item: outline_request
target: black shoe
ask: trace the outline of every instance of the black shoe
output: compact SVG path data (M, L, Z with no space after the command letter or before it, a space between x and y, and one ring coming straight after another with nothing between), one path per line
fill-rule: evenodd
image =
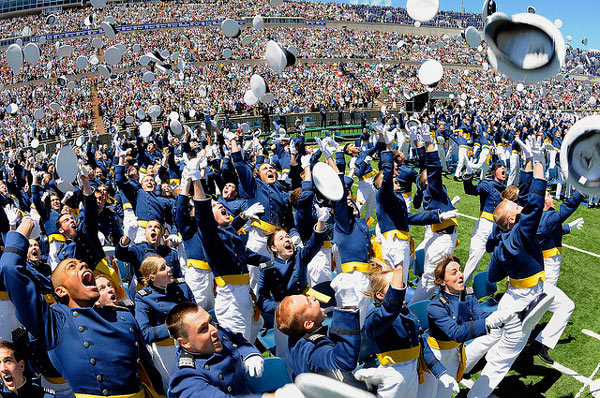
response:
M550 365L551 365L555 362L554 361L550 356L548 352L548 348L544 345L538 342L539 341L535 341L531 344L530 349L533 355L537 355L542 361Z

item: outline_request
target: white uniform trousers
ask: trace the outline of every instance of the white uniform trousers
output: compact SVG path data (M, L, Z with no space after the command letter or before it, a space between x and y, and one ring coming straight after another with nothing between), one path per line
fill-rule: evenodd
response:
M451 398L453 393L452 387L446 389L444 386L434 375L428 372L424 372L425 379L423 384L419 385L419 398ZM460 347L456 347L448 350L439 350L431 347L431 349L436 358L445 366L447 374L455 378L460 364Z
M536 340L552 350L555 347L564 331L575 308L573 301L559 288L556 285L560 271L561 261L561 255L557 255L549 258L544 258L544 265L546 276L546 280L544 283L544 292L555 297L549 309L553 314L550 320L545 327L536 338Z
M331 281L332 277L331 261L332 257L332 248L328 247L329 248L321 248L313 258L307 265L308 271L308 283L311 288L321 283Z
M411 302L415 302L423 300L429 300L437 288L435 284L433 273L438 263L447 255L452 255L455 248L457 237L457 233L449 234L445 234L433 232L431 237L426 244L425 249L424 272Z
M376 190L373 185L373 177L367 179L358 181L357 198L357 202L359 214L362 214L363 208L365 211L364 218L367 219L373 217L376 201Z
M151 354L152 360L156 370L160 373L164 390L167 391L169 386L169 382L176 357L177 347L174 345L162 346L152 343L148 350Z
M487 363L480 375L472 387L468 395L469 398L487 398L503 379L526 344L530 333L523 333L521 320L516 318L501 329L494 329L482 339L478 338L466 347L467 362L465 371L468 372L485 354ZM499 302L498 311L519 312L526 308L543 290L543 282L540 281L536 286L522 289L517 289L509 285L508 289Z
M399 264L403 264L403 280L405 286L409 276L409 269L411 260L410 247L410 242L391 235L387 240L381 234L381 246L383 259L390 265L394 267Z
M507 181L507 186L519 184L520 166L520 154L512 152L510 156L509 167L509 173Z
M184 276L186 284L188 285L194 296L196 303L205 310L208 311L215 307L214 278L212 271L205 270L186 266L187 271L186 271Z
M417 251L421 249L424 249L429 240L432 238L433 234L432 230L430 225L426 225L424 237L423 239L415 249L415 251Z
M333 281L339 280L343 286L352 286L358 299L358 304L360 324L361 329L362 329L368 310L372 300L365 295L364 292L368 292L370 287L370 275L355 270L348 273L341 273L336 275ZM336 301L339 306L342 301L340 297L336 293Z
M447 172L448 171L446 159L446 155L444 147L444 145L436 142L435 145L437 148L437 149L441 164L442 164L443 171Z
M6 299L0 299L0 339L10 341L12 342L12 331L22 326L20 322L17 318L15 312L15 308L13 304L10 300Z
M252 340L254 309L252 299L250 295L250 289L249 285L234 285L228 284L224 286L217 286L215 304L215 314L220 326L230 329L233 333L241 333L247 341L253 344L256 336Z
M466 147L462 146L458 149L458 163L455 172L455 176L460 178L464 175L466 167L468 163L468 150Z
M467 282L479 266L482 258L486 251L486 243L488 238L492 232L494 223L491 221L482 217L478 221L475 227L471 238L469 256L464 268L464 281Z
M382 384L378 385L377 398L416 398L419 387L419 379L417 369L417 359L412 360L398 363L392 363L385 365L379 365L376 371L381 371L384 376Z
M403 197L407 207L407 211L410 213L411 212L412 204L412 195L403 195Z
M272 258L272 255L267 248L267 237L264 232L264 231L256 227L250 226L247 231L248 235L248 240L246 244L246 247L251 250L258 254L262 255L268 258ZM249 275L250 279L250 286L252 290L256 293L260 271L259 267L252 265L248 264Z

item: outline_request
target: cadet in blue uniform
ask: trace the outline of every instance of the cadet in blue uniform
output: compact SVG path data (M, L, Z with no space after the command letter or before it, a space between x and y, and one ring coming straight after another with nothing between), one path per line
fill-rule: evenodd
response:
M371 308L365 320L364 329L367 335L375 344L379 368L362 371L358 371L356 376L366 378L369 382L379 378L378 397L385 398L407 397L412 398L416 397L425 370L419 364L419 358L423 359L429 371L445 385L454 388L458 393L458 386L453 377L447 373L443 365L436 359L423 336L424 331L418 319L405 305L404 298L406 290L403 280L403 267L399 266L392 270L388 269L376 272L371 277L371 288L368 294L374 301L375 307Z
M529 192L528 201L523 208L513 201L505 200L498 205L494 212L494 220L500 229L507 231L500 235L488 266L488 280L495 283L509 276L509 286L499 303L498 311L520 312L524 309L543 292L545 276L541 248L535 236L542 217L546 187L543 162L542 141L540 136L529 136L526 149L526 170L533 170L533 179ZM471 398L488 397L506 374L526 343L530 333L523 333L520 320L516 318L506 324L502 331L496 329L488 335L487 344L472 343L467 346L467 372L485 354L487 363L468 395Z
M414 302L429 299L435 290L435 284L433 274L435 268L445 255L451 255L454 251L457 239L457 230L458 222L457 218L453 217L431 225L432 234L424 245L425 254L424 267L424 272L412 300ZM431 141L431 133L423 131L422 135L426 150L425 159L426 171L422 172L420 179L420 185L424 187L423 206L425 210L439 210L443 213L455 210L454 206L449 198L442 180L442 168L437 151ZM418 149L422 145L413 131L410 138Z
M174 307L167 316L166 324L170 334L177 342L179 346L170 384L170 394L177 398L226 398L235 397L244 398L257 397L249 391L244 372L253 377L262 377L264 361L259 351L245 340L240 333L236 334L215 324L208 313L194 303L181 303ZM274 394L263 394L263 397L272 397Z
M554 206L554 198L548 191L546 193L544 210L537 233L537 238L540 244L544 261L544 270L546 278L543 285L546 292L546 285L553 286L554 299L548 310L554 314L550 320L531 345L530 350L535 353L545 362L550 364L554 362L548 353L548 349L554 349L566 327L570 317L575 308L573 301L557 286L562 260L562 234L570 233L573 228L583 228L583 222L582 218L565 225L562 224L573 214L584 199L583 195L576 191L572 196L563 202L558 212Z
M338 286L336 290L337 303L340 307L334 309L332 322L330 328L323 327L322 323L326 317L325 311L321 307L319 301L313 296L296 295L287 297L282 300L275 313L275 322L280 331L289 337L288 343L287 358L292 371L296 375L306 372L319 373L335 371L350 372L356 367L361 341L360 335L359 314L357 309L358 299L353 286Z
M476 185L473 184L472 176L464 179L463 184L464 190L467 195L479 196L480 204L480 216L474 229L472 234L469 252L469 257L465 266L464 273L465 281L468 282L475 271L476 271L485 252L485 244L492 231L494 223L493 218L493 212L496 207L501 201L500 195L505 188L504 183L506 179L506 168L502 163L496 162L492 167L492 178L486 178Z
M434 272L435 281L440 288L439 294L432 300L427 309L428 313L429 334L428 341L434 355L457 381L461 380L466 363L465 342L486 334L492 329L500 327L514 315L511 313L503 314L497 311L491 315L482 310L471 288L465 288L465 282L458 257L449 256L440 262ZM419 390L419 396L435 398L450 398L453 391L426 374L425 382Z
M165 390L167 389L176 352L174 341L169 335L164 322L169 311L180 302L189 301L194 301L192 293L183 278L175 279L171 270L163 257L156 255L149 255L143 261L140 267L144 288L138 291L135 298L135 316L140 327L146 343L152 346L152 360L163 378L163 385Z
M14 344L5 340L0 340L0 373L2 382L0 392L0 397L5 398L15 398L19 397L34 398L54 398L55 394L53 390L44 388L42 386L35 384L25 376L24 372L26 367L25 361L21 354L16 349Z
M30 333L37 338L48 351L52 362L76 394L104 396L124 395L134 397L144 397L139 375L141 359L150 380L159 380L160 375L155 370L144 347L142 335L138 325L131 313L114 309L93 307L99 295L93 274L86 264L74 259L63 260L53 272L52 279L55 294L59 297L59 303L51 307L43 298L26 270L26 254L28 246L28 238L34 225L31 219L25 218L15 232L9 232L5 251L0 261L0 275L15 306L17 316ZM162 385L153 386L157 392L162 393Z

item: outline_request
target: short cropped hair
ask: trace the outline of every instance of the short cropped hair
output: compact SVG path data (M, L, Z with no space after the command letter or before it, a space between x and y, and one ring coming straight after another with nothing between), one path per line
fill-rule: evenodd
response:
M301 335L304 331L303 322L297 311L293 311L293 296L287 296L280 303L275 312L275 321L280 331L286 335L293 336Z
M11 351L12 351L12 355L15 359L18 362L24 359L23 355L17 350L16 345L12 342L6 340L0 339L0 350L3 349L7 349Z
M194 313L198 311L200 307L196 303L190 302L183 302L178 304L169 311L165 320L165 324L169 332L169 334L172 338L176 339L180 337L187 338L187 333L185 330L183 320L188 314Z
M506 208L511 201L507 199L503 199L501 203L495 208L493 215L494 221L503 231L507 231L509 229L508 220L508 216L506 210Z

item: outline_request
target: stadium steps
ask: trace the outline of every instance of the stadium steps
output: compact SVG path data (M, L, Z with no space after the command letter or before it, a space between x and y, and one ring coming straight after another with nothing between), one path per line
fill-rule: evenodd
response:
M93 116L94 131L95 131L102 135L106 134L106 132L103 119L100 114L98 94L97 88L95 84L94 84L91 89L92 112Z

